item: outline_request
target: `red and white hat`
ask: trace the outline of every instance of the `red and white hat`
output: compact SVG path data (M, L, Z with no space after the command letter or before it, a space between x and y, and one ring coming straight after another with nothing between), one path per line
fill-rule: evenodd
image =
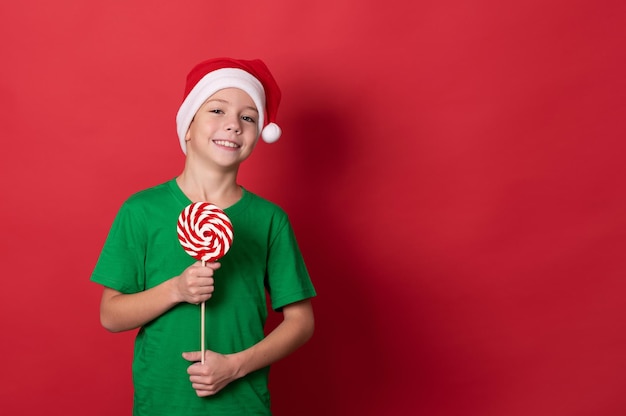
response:
M230 88L239 88L250 96L259 112L258 129L263 140L268 143L272 143L278 140L282 132L279 126L274 123L281 97L281 92L275 80L266 65L260 60L243 60L228 58L215 58L198 63L187 75L184 99L176 116L177 132L182 150L186 155L186 146L185 137L192 121L197 111L208 98L221 89Z

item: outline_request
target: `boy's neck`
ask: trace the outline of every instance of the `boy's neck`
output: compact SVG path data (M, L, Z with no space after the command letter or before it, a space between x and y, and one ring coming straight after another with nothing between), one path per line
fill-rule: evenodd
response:
M209 202L223 209L227 208L235 203L242 197L243 191L236 181L236 174L226 174L210 175L205 172L201 175L185 169L176 179L177 184L184 194L193 202Z

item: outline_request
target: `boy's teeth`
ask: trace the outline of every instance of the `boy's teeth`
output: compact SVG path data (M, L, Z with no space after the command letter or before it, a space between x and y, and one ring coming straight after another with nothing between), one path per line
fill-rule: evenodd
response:
M239 146L237 144L232 142L226 141L225 141L218 140L214 142L217 144L223 146L235 148Z

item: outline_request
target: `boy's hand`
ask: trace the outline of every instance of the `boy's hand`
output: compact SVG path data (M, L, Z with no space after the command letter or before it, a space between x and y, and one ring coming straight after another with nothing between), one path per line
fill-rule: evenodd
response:
M238 368L233 355L224 355L206 349L205 354L205 363L201 365L201 351L183 353L183 358L194 363L187 370L192 386L196 391L197 397L204 397L214 395L237 378Z
M208 263L203 267L201 262L197 262L184 270L182 274L174 278L174 286L176 293L177 300L180 302L185 302L193 304L199 304L211 298L214 288L214 271L220 267L220 263L214 262Z

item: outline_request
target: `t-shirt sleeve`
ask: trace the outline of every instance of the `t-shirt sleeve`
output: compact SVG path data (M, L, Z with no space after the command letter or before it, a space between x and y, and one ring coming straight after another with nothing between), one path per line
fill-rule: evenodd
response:
M285 305L316 296L316 293L297 242L293 229L288 219L285 215L278 224L276 233L270 242L268 262L268 274L267 278L272 307L275 310L281 310Z
M112 225L91 277L92 281L119 291L123 293L134 293L144 290L145 282L144 262L145 254L145 229L142 225L141 215L132 208L131 204L127 202L122 205Z

